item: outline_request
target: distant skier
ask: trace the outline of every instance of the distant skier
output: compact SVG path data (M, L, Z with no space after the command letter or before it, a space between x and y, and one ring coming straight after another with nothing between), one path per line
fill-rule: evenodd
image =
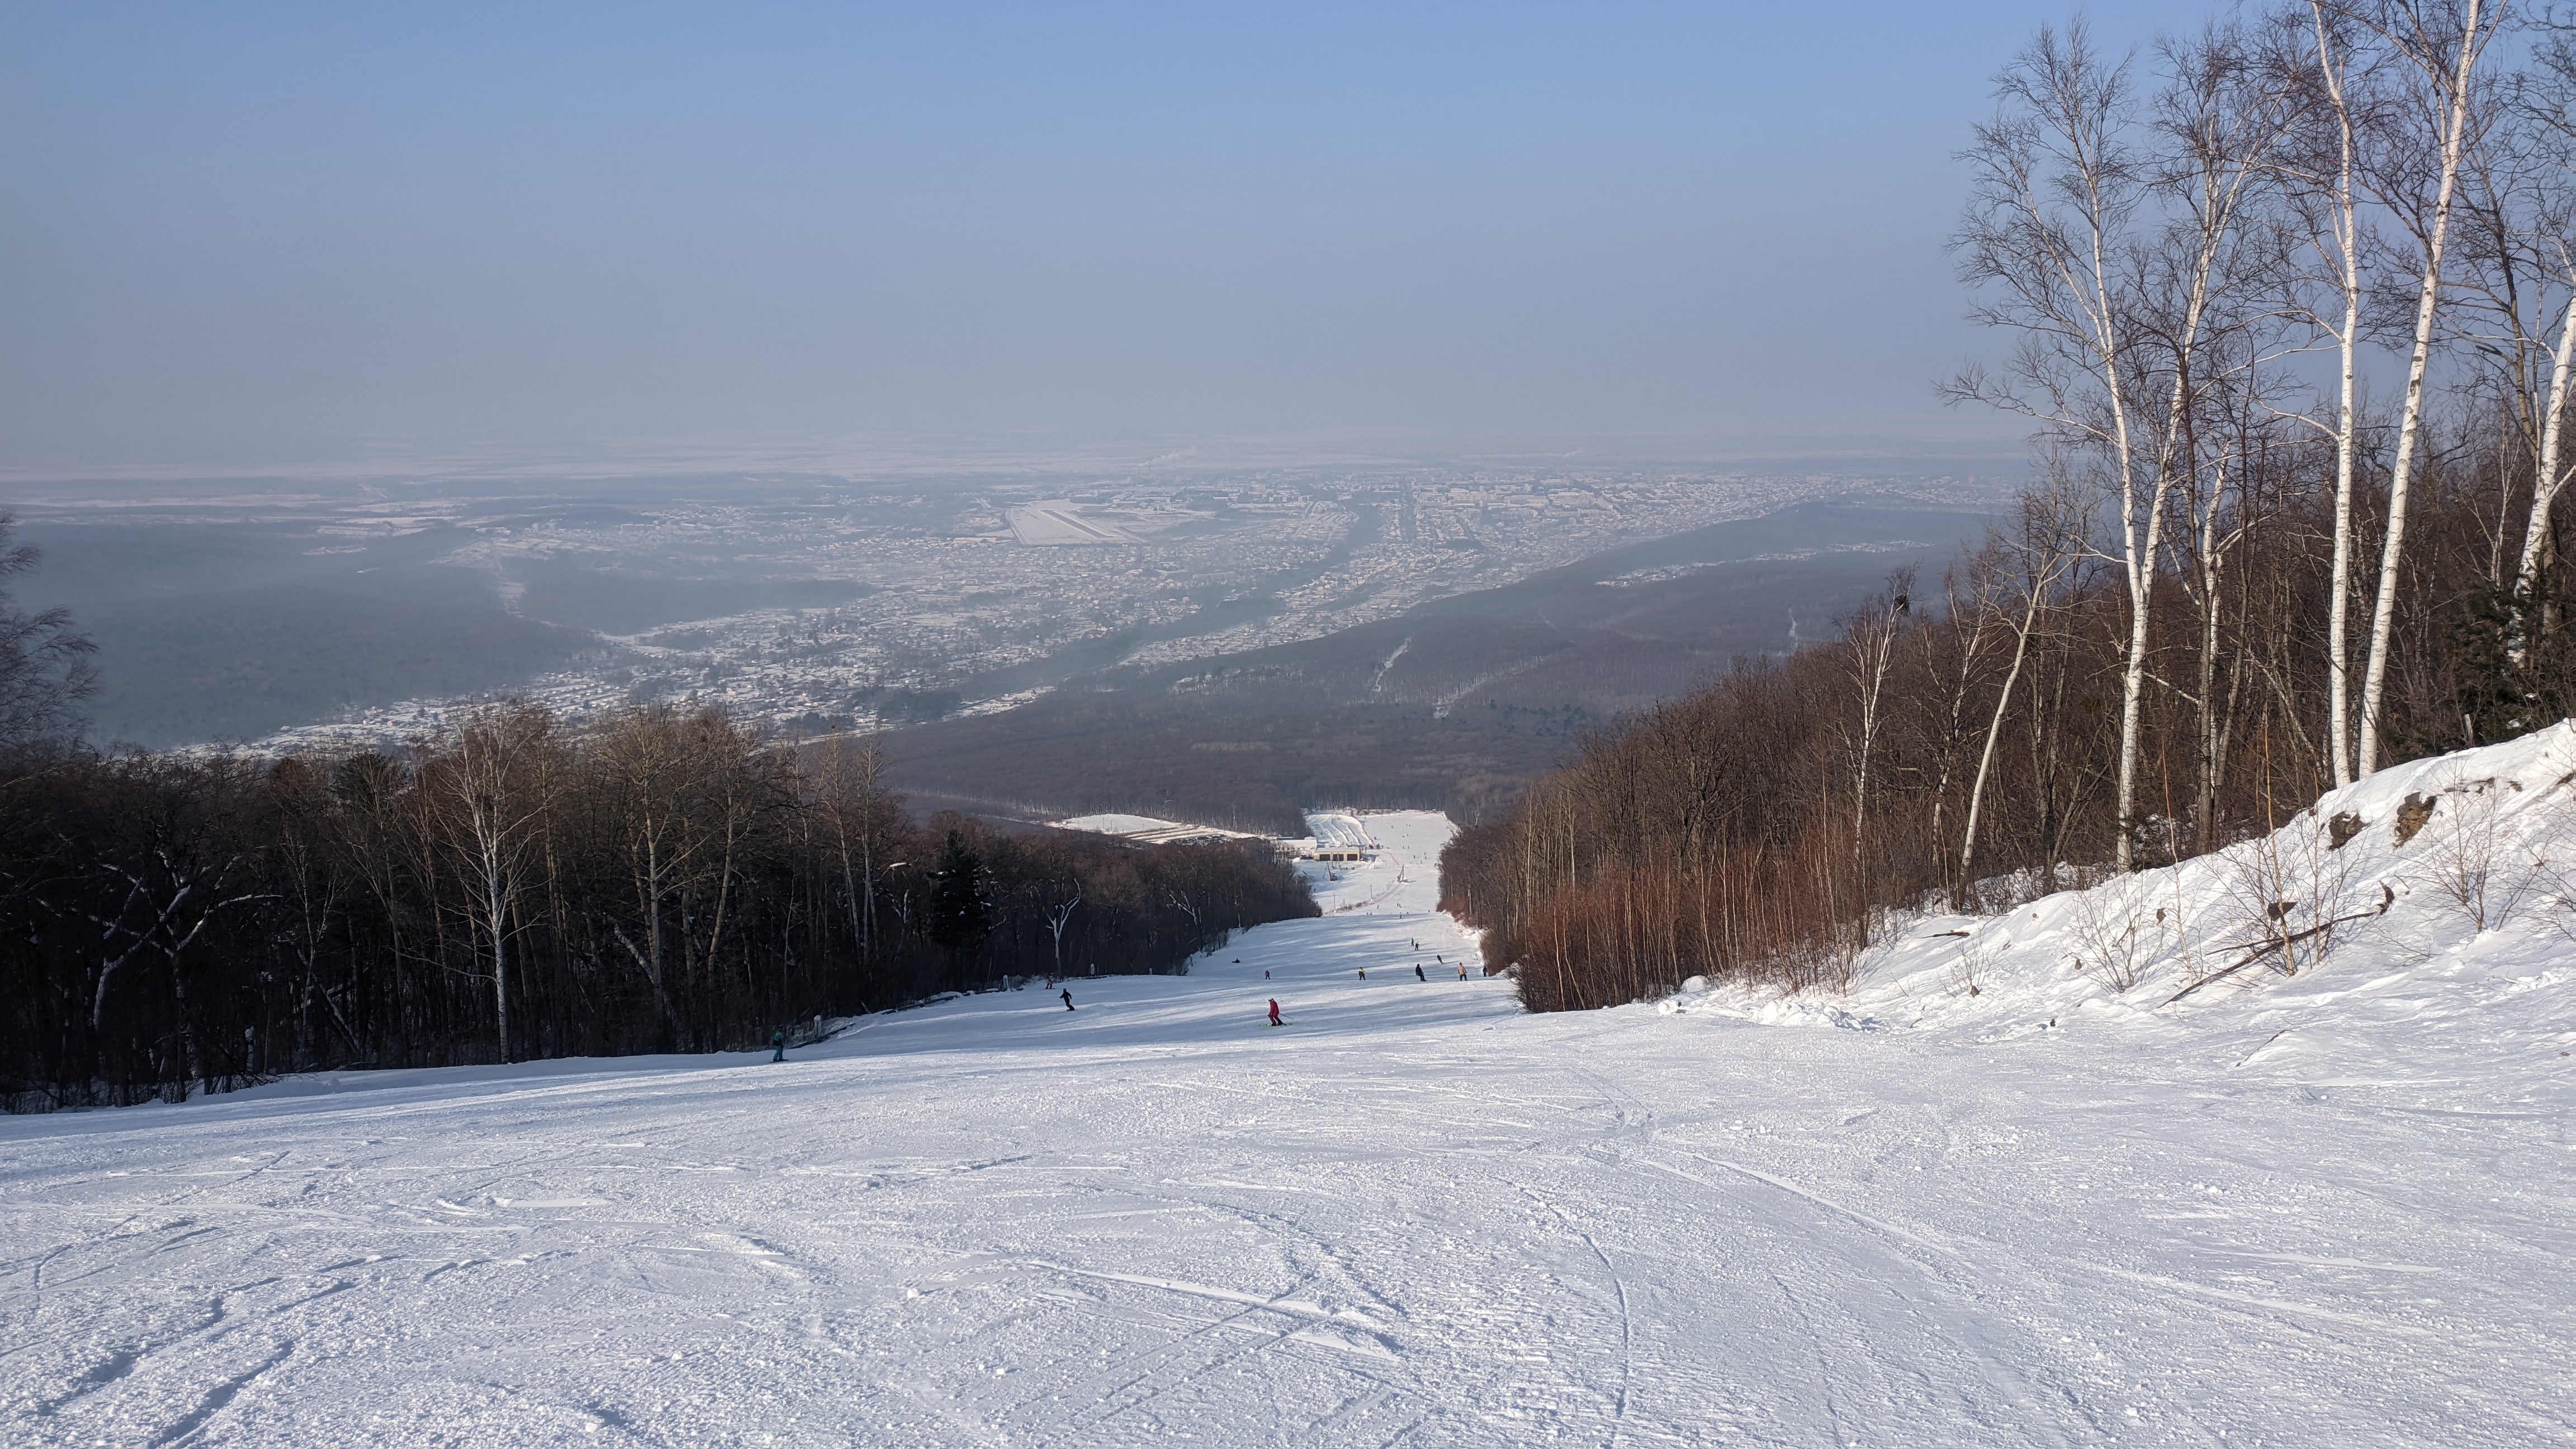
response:
M1284 1026L1279 1004L1275 998L1268 1001L1268 1025L1274 1027Z
M1458 977L1461 981L1465 981L1469 979L1468 970L1463 960L1458 965Z
M774 1063L783 1063L786 1059L784 1055L785 1036L782 1029L773 1032Z
M1415 969L1418 980L1427 983L1427 977L1422 967L1417 962Z
M1066 1010L1071 1011L1075 1009L1068 987L1060 993Z
M1358 979L1365 980L1365 968L1360 968L1357 972Z

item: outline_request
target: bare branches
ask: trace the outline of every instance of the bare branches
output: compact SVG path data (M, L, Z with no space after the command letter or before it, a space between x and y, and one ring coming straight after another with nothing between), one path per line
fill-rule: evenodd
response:
M14 750L76 734L86 722L78 714L79 703L95 692L94 643L74 630L69 612L59 607L30 614L14 609L11 581L35 568L41 554L32 546L15 542L15 516L0 510L0 750Z

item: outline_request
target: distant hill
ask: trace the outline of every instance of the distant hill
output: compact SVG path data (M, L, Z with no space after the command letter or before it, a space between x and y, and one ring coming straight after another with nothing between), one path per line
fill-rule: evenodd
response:
M1037 701L1006 713L942 721L898 731L890 742L902 786L946 800L1030 813L1122 810L1292 833L1306 804L1443 809L1468 822L1545 769L1585 731L1679 693L1736 657L1785 650L1794 638L1823 635L1898 566L1935 572L1981 523L1977 514L1850 502L1816 503L1612 550L1501 588L1450 597L1318 639L1154 669L1106 668L1076 677ZM997 676L975 691L995 694L1009 682Z

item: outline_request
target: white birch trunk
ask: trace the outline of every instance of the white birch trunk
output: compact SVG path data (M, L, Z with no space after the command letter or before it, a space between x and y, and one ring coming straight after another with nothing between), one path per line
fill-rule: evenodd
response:
M2046 594L2047 582L2032 588L2016 635L2015 650L1988 724L1979 762L1972 784L1964 820L1960 862L1959 895L1954 901L1954 907L1964 901L1973 884L1973 865L1980 826L1983 796L2010 702L2027 657L2027 646ZM2053 569L2047 577L2053 583Z
M2523 602L2536 583L2541 556L2547 544L2552 503L2566 480L2560 465L2563 419L2571 371L2576 365L2576 294L2571 294L2562 323L2561 337L2552 360L2552 376L2546 402L2533 497L2521 553L2514 578L2517 619L2509 654L2517 667L2523 663L2528 649L2533 620L2523 615Z
M2467 0L2458 60L2450 85L2441 143L2440 176L2420 283L2416 321L2390 486L2389 515L2373 612L2370 648L2363 686L2356 766L2356 777L2365 777L2376 770L2395 597L2399 580L2412 467L2421 429L2422 397L2438 302L2447 225L2465 145L2470 80L2479 49L2482 0Z
M2349 661L2349 624L2353 538L2353 500L2357 446L2356 363L2362 297L2358 258L2358 214L2355 185L2356 141L2341 68L2333 60L2322 3L2311 4L2317 27L2319 65L2335 112L2339 144L2334 216L2341 267L2339 281L2345 308L2337 334L2339 381L2335 435L2336 471L2329 620L2328 672L2330 756L2334 783L2338 788L2352 781Z

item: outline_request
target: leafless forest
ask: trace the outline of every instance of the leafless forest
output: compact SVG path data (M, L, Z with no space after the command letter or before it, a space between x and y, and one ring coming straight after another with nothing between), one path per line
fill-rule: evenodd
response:
M1103 838L994 832L955 817L917 825L884 783L884 757L863 741L797 747L764 739L718 713L642 707L572 731L532 706L486 708L406 753L281 760L98 754L34 727L59 721L81 662L62 621L20 618L10 677L21 730L0 774L0 909L9 941L0 988L0 1096L18 1108L182 1098L289 1071L751 1047L823 1016L885 1008L1010 976L1168 970L1242 926L1315 912L1305 887L1265 849L1182 844L1139 850Z
M1999 107L1967 153L1975 179L1953 247L1978 316L2010 348L2008 364L1958 375L1952 399L2031 418L2040 466L2016 513L1937 579L1899 576L1846 620L1840 638L1732 674L1597 738L1509 815L1462 834L1444 861L1444 890L1538 1010L1634 1001L1697 974L1746 973L1798 988L1842 981L1890 907L1941 901L1991 911L2071 878L2199 854L2285 819L2327 789L2399 760L2510 736L2566 715L2576 695L2563 560L2566 400L2576 361L2576 25L2482 0L2342 5L2320 0L2220 24L2127 58L2099 53L2081 27L2041 33L1998 77Z

